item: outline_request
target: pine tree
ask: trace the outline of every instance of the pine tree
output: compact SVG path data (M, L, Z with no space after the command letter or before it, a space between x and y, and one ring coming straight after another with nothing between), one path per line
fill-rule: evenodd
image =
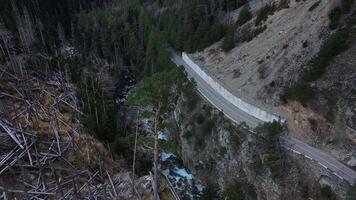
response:
M235 44L234 43L234 29L232 28L230 28L227 33L223 41L222 45L222 49L226 52L227 52L233 48L234 48Z

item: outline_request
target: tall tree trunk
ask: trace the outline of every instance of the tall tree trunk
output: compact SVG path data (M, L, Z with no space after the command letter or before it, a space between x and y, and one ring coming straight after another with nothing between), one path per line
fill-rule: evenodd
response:
M159 200L158 191L159 186L158 177L159 179L158 172L158 131L159 117L161 105L159 101L158 106L158 107L155 113L155 117L154 132L154 183L155 185L153 186L154 194L154 200Z
M136 128L135 133L134 150L133 158L132 171L132 181L133 185L132 190L134 194L135 192L135 169L136 155L137 141L138 137L138 133L139 119L139 111L137 111L137 115Z

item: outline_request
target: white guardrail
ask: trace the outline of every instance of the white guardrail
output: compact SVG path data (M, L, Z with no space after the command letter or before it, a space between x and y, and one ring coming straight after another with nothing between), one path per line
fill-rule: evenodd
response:
M280 117L269 113L246 102L232 94L212 78L203 71L198 65L193 62L185 52L182 53L182 58L198 75L202 78L218 93L224 98L237 107L243 111L256 118L264 122L268 122L279 121L284 122L285 120L280 118Z

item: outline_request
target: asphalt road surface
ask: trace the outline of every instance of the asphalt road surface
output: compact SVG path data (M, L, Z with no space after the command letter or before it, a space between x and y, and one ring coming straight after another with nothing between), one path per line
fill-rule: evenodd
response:
M171 51L171 60L178 66L183 66L186 72L189 79L193 78L195 80L197 89L200 93L203 96L212 104L218 109L222 111L226 116L236 123L245 122L249 127L253 128L257 126L263 122L256 118L241 110L235 106L222 96L216 91L203 79L193 70L189 66L182 58L182 57L175 52ZM299 140L285 136L281 136L280 141L283 147L297 154L300 154L307 158L316 162L321 166L329 170L336 176L341 179L345 180L352 185L356 182L356 172L340 162L331 156L325 153L318 149L312 147L306 144Z

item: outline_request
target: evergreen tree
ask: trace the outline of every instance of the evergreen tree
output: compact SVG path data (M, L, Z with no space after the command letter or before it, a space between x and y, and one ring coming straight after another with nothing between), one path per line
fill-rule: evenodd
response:
M234 48L235 44L234 43L234 29L230 28L225 37L222 44L222 49L226 52L227 52L233 48Z

